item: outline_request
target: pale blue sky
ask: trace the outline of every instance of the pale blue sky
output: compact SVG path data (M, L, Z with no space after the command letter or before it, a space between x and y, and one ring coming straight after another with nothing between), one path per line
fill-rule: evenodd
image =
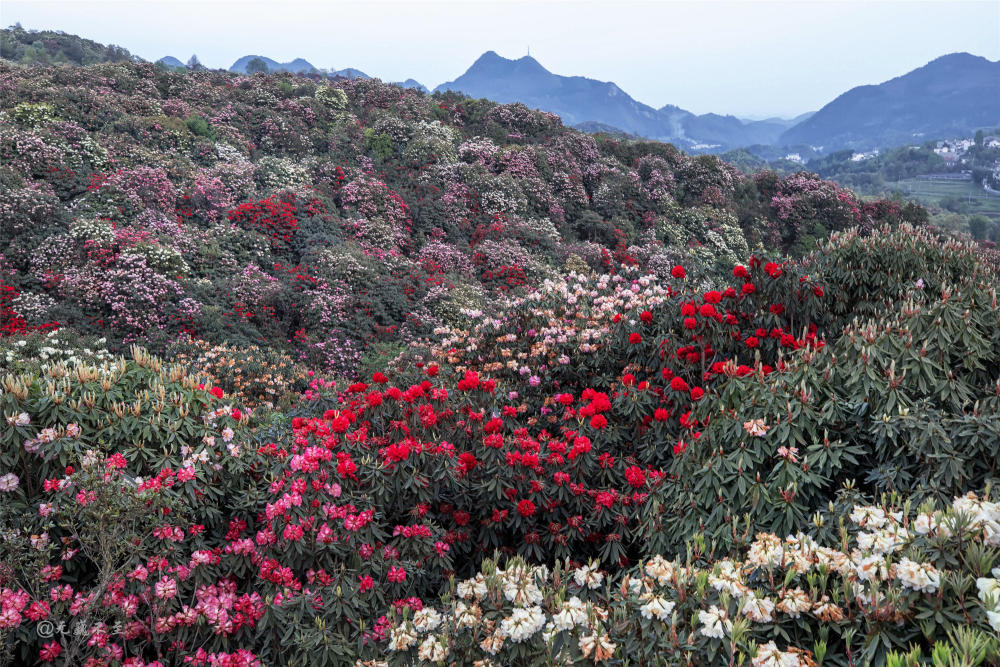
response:
M658 107L670 103L697 113L714 112L744 116L793 115L818 108L853 86L884 81L950 52L963 51L1000 60L1000 0L820 2L792 1L611 2L478 0L423 2L351 2L211 0L198 1L2 0L0 22L4 27L20 21L26 29L54 29L121 46L150 61L169 54L186 61L193 52L209 67L229 67L239 56L254 53L285 61L301 56L318 67L354 67L387 81L414 78L431 87L457 77L484 51L493 50L510 59L524 55L527 50L552 72L613 81L639 101Z

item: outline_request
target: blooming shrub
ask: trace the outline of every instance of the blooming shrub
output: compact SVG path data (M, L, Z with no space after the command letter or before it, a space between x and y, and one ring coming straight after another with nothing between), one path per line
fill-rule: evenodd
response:
M626 658L638 664L700 664L815 665L819 663L883 664L904 650L919 656L921 648L955 664L985 664L1000 657L994 597L997 574L983 568L997 556L999 514L996 504L972 496L957 498L948 510L909 516L891 506L853 506L850 524L835 547L824 546L802 532L783 537L761 532L738 557L714 558L694 546L685 559L671 559L655 554L617 576L599 570L594 563L559 563L554 567L534 566L517 557L502 564L488 559L474 576L450 587L439 606L425 605L419 612L397 611L388 638L389 664L407 664L413 661L479 660L486 664L580 661L613 664ZM932 619L919 631L906 621L913 618ZM967 631L981 648L969 652ZM978 557L984 547L991 556L984 562Z

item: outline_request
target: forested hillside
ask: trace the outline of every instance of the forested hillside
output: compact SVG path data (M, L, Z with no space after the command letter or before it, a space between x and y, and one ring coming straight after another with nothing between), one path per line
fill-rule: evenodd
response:
M409 665L413 664L862 665L990 665L1000 658L1000 471L1000 313L996 250L928 227L921 207L869 200L808 173L743 172L713 156L690 156L667 144L584 134L545 112L356 79L187 71L125 61L83 67L0 65L0 586L0 663L103 666Z

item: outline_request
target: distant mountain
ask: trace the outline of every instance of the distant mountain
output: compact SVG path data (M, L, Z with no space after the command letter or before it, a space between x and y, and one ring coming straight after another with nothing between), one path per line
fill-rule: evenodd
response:
M740 118L738 119L745 124L757 122L763 122L779 124L787 128L791 127L807 119L816 113L812 111L810 112L806 112L792 118L770 117L765 119L749 118Z
M672 138L661 119L658 111L633 99L613 83L598 81L579 76L569 77L552 74L529 55L511 61L489 50L478 58L464 74L455 80L437 86L436 91L457 91L474 97L485 98L502 103L521 102L528 106L555 113L561 117L567 126L590 121L601 123L648 138L668 140Z
M360 78L363 79L370 79L371 77L362 71L352 68L347 68L339 70L331 70L328 72L330 76L338 76L350 79Z
M955 53L940 57L920 68L881 84L856 87L839 96L806 120L785 131L780 138L782 144L806 144L823 147L825 151L842 148L865 149L885 147L933 138L970 135L978 128L991 128L1000 125L1000 63L966 53Z
M635 100L615 84L577 76L563 76L551 73L530 55L511 61L488 50L461 77L436 87L436 91L450 90L503 103L518 102L559 115L565 124L577 127L599 127L656 140L671 141L690 149L703 150L773 142L789 125L772 121L742 121L735 117L713 114L697 115L672 105L656 109Z
M166 56L156 61L156 64L161 64L168 67L185 67L184 63L178 59L172 56Z
M272 59L263 56L251 55L240 57L229 69L229 71L243 74L247 74L247 64L256 58L260 58L267 66L269 72L273 72L286 71L296 73L305 73L316 69L312 64L301 58L297 58L289 63L280 63Z
M402 82L396 82L392 85L397 85L405 88L409 88L419 90L425 92L429 92L425 86L419 82L411 78L409 78Z
M728 146L741 146L749 144L765 144L774 143L784 130L788 128L787 124L771 120L755 121L742 121L734 116L710 113L697 116L688 112L683 112L687 116L681 116L679 122L686 136L696 139L701 144ZM670 111L674 116L678 111Z
M571 126L583 132L594 134L600 133L608 135L617 139L639 139L640 137L624 131L618 128L605 124L594 121L585 121L585 122Z

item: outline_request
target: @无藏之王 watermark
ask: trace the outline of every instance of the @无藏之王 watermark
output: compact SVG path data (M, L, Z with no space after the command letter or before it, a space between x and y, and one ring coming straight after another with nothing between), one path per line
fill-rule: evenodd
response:
M40 639L52 639L58 636L61 639L68 636L83 637L87 636L90 632L90 628L82 621L77 621L68 627L65 621L54 622L49 620L41 620L36 627L36 632ZM124 629L120 621L115 624L111 630L111 634L118 634Z

